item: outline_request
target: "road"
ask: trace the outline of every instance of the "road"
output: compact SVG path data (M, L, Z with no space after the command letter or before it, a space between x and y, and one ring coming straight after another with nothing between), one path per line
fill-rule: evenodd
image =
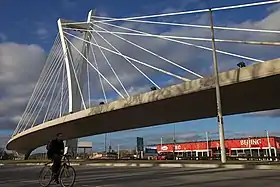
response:
M246 187L250 186L259 187L267 186L272 187L279 187L280 179L280 170L274 170L231 169L223 168L208 169L188 168L126 168L122 167L116 168L105 167L103 168L80 166L75 166L77 173L77 177L75 186L80 187L144 187L171 187L169 186L178 187L184 186L193 187L226 187L224 186L231 187ZM39 186L37 178L38 178L38 174L41 167L35 166L0 166L0 187L32 187ZM60 186L54 184L50 186Z

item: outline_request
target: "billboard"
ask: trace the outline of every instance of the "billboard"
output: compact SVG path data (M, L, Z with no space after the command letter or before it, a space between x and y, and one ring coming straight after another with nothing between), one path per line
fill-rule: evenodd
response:
M144 151L144 147L143 138L141 137L137 137L137 151Z
M145 154L157 154L158 150L157 152L157 149L145 148Z
M92 148L93 145L92 142L78 142L78 148Z
M225 147L229 149L244 148L258 148L262 149L263 147L267 147L269 146L268 139L263 137L261 138L249 138L235 139L231 139L225 140ZM206 150L207 148L207 143L208 142L204 141L202 142L190 142L180 143L172 144L174 143L159 145L157 145L157 149L158 151L167 152L172 152L175 146L175 151L187 151L202 150ZM209 141L208 145L209 149L219 149L220 147L220 143L217 139L216 141ZM277 147L277 141L275 141L274 137L270 137L269 140L271 147Z

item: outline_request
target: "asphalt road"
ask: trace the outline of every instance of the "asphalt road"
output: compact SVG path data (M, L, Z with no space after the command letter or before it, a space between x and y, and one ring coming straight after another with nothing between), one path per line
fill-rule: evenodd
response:
M246 187L250 186L259 187L267 186L272 187L279 187L280 179L280 170L254 170L217 168L213 169L183 168L125 168L121 167L117 168L111 168L107 167L101 168L81 166L74 166L77 172L77 178L74 186L79 187L144 187L171 187L169 186L178 187L186 186L191 187L213 187L211 186L220 187ZM41 167L35 166L0 166L0 187L32 187L39 186L38 181L38 174ZM50 186L60 186L54 184Z

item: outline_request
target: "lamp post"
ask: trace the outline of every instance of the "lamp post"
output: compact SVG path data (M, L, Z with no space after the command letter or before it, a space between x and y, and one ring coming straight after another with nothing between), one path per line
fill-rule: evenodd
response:
M266 131L267 140L269 149L269 155L271 161L272 152L271 154L271 147L269 135L268 130L264 130Z
M207 148L207 157L209 157L209 145L208 132L204 133L206 134L206 138Z
M175 123L173 126L173 159L176 160L175 156L176 146L175 131L176 133L175 128Z
M118 155L118 159L120 159L120 155L119 144L118 145L118 149L117 147Z
M219 79L218 70L217 57L216 52L215 39L213 21L212 11L213 10L209 9L210 13L211 35L212 37L212 43L213 57L213 61L214 75L216 79L215 83L216 91L217 110L219 127L220 149L221 147L221 161L222 163L226 163L226 155L224 139L224 129L223 122L222 109L220 91Z
M251 141L251 136L249 136L248 141L249 148L250 152L250 157L252 158L253 155L252 154Z
M104 138L105 138L104 143L104 151L106 154L107 150L107 133L105 133Z
M236 65L240 68L246 67L246 64L244 62L240 62Z

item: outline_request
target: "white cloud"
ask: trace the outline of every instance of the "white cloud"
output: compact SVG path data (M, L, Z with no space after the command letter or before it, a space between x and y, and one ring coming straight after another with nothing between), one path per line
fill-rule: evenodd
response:
M138 37L121 36L160 55L202 75L206 76L212 73L212 52L190 47L159 39ZM148 87L153 86L149 82L128 63L123 58L109 52L103 50L105 55L115 70L123 84L128 89L134 89L149 85ZM174 73L178 71L178 68L170 64L119 39L114 36L106 34L101 34L122 53L126 55L163 69ZM278 49L261 46L251 46L231 44L225 44L217 43L218 49L263 60L278 57ZM223 25L231 27L238 27L262 29L271 29L280 30L280 25L276 23L280 13L280 8L278 7L270 10L269 14L265 17L257 21L247 20L245 18L243 22L235 23L231 21L231 23L224 23L219 21L218 16L215 16L215 23L219 25ZM244 32L228 31L219 31L216 31L216 38L226 39L277 41L279 35L271 34L261 34ZM191 36L196 37L206 37L210 38L210 31L206 29L174 27L161 34L168 35ZM114 85L123 93L121 86L100 52L98 48L94 48L101 73ZM162 87L168 86L170 82L180 83L177 79L169 77L168 82L158 82L157 77L163 76L164 74L138 64L134 62L133 63L142 70L152 79ZM125 22L121 26L138 30L150 33L159 33L163 27L149 24L141 24L129 22ZM237 63L244 60L223 55L218 55L219 67L219 71L226 71L230 69L235 68ZM181 22L185 22L193 24L201 24L205 25L209 24L209 17L205 14L201 14L190 18L188 16L182 17L176 21ZM97 35L95 34L96 39L99 45L112 49L112 48ZM109 30L126 32L127 31L107 26L99 25ZM190 43L193 43L211 48L211 43L194 42L190 41ZM95 88L101 92L100 84L97 78L94 82ZM188 72L181 72L180 75L189 78L194 79ZM113 89L104 81L103 81L107 92ZM246 65L251 65L251 61L245 60ZM92 70L93 74L96 71ZM136 95L136 92L131 93Z
M150 91L151 87L152 86L146 85L138 87L130 87L128 91L131 95L135 95L140 93L144 93L145 92Z
M7 40L7 36L5 34L1 33L0 34L0 43L2 41L3 42Z
M276 117L280 117L280 109L276 110L272 110L266 111L256 112L245 115L247 117L270 117L274 118Z
M37 36L38 35L40 39L44 39L48 37L49 33L47 29L42 27L40 29L39 27L36 31Z
M14 129L19 119L19 115L21 115L32 92L35 84L41 71L45 57L44 50L40 47L36 45L28 45L12 43L2 43L0 46L0 85L1 89L0 96L0 126L1 130L6 129Z
M27 45L12 43L2 43L0 46L0 85L1 89L0 96L0 121L1 129L14 129L19 118L23 111L37 81L45 59L45 54L43 49L36 45ZM132 37L126 37L127 38L137 44L145 47L157 53L194 71L203 75L209 75L212 71L211 67L212 63L212 55L211 51L205 51L191 47L188 47L159 39ZM104 52L125 86L132 95L141 92L148 91L152 85L124 59L108 52ZM168 71L177 72L179 69L168 63L136 48L113 36L102 35L124 54ZM230 51L262 59L267 59L279 55L278 50L272 50L269 48L238 45L232 45L218 44L218 47L226 51ZM269 15L258 21L245 20L239 24L231 23L226 26L255 28L262 29L280 29L278 22L280 15L280 7L271 8ZM254 33L231 32L225 31L217 31L216 34L218 38L226 38L233 37L236 39L253 39L274 41L278 39L278 35L266 34L259 35ZM168 78L162 76L164 75L134 62L134 64L162 87L166 86L173 83L181 82L171 77ZM161 34L207 37L210 35L209 30L174 27ZM120 90L121 87L112 73L109 66L105 62L103 57L96 47L95 51L100 70L105 77ZM91 67L91 72L92 103L98 103L103 100L101 88L98 77ZM132 28L152 33L157 33L161 32L162 28L154 25L150 25L131 23L126 23L121 26ZM220 70L225 71L230 68L234 68L240 59L223 56L218 55ZM190 21L194 24L208 24L208 17L203 14ZM113 49L99 37L96 38L99 44L105 47ZM47 30L42 27L36 33L43 36L47 34ZM193 78L188 73L180 71L179 75L189 78ZM75 44L81 47L81 43L74 41ZM109 87L106 82L105 86L108 93ZM187 21L184 17L177 21ZM211 42L203 45L211 47ZM115 31L120 31L120 29L112 29ZM164 77L165 81L160 82ZM196 42L198 45L202 42ZM216 20L217 24L220 22Z
M7 135L0 134L0 148L4 147L6 143L9 139L10 137Z

